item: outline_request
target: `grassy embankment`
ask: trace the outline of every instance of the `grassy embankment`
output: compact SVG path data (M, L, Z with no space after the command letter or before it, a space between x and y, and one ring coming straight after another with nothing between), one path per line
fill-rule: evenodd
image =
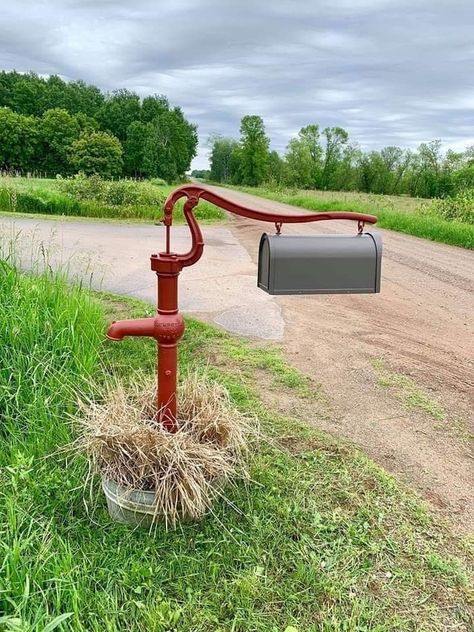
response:
M330 210L345 211L352 211L375 214L378 218L378 226L438 242L454 245L474 250L474 224L462 221L448 220L438 214L435 204L429 200L423 200L402 196L392 196L347 192L316 191L300 190L275 190L263 187L240 187L225 185L227 187L276 201L317 212Z
M128 180L112 181L104 181L94 178L66 179L42 179L2 176L0 180L0 211L5 213L26 214L33 214L49 218L55 216L78 218L76 217L127 221L131 222L157 220L161 219L163 204L168 193L180 185L168 185L159 180L138 182ZM225 214L213 205L201 202L196 213L201 222L208 223L222 220ZM174 218L177 223L183 223L182 203L178 203Z
M23 276L7 263L0 263L0 408L2 420L0 440L0 630L22 632L81 631L85 632L216 631L280 632L296 628L299 632L408 631L471 630L474 622L468 566L473 562L468 547L430 516L423 504L360 453L308 427L299 420L286 418L263 405L254 386L263 380L275 398L282 389L296 399L302 397L322 401L317 388L284 363L274 348L255 349L248 343L191 319L180 350L182 370L203 365L203 359L212 358L211 375L229 388L234 403L259 415L269 436L252 460L252 483L227 490L228 500L219 502L211 515L198 524L186 524L171 532L160 526L154 534L111 523L97 483L91 491L83 488L88 466L83 458L70 458L60 450L75 435L66 415L76 410L76 391L89 392L111 372L129 381L136 370L154 371L155 353L151 340L135 339L116 344L102 340L105 321L118 317L144 315L151 307L137 302L68 288L57 275Z

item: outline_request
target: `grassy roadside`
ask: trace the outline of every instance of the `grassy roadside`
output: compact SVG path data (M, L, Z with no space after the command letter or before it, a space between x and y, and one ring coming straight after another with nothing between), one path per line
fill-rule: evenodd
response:
M276 396L283 389L294 398L319 398L318 390L283 361L273 347L256 349L248 343L195 320L189 320L180 352L182 370L206 364L214 378L227 386L236 405L259 415L268 436L252 463L252 482L227 491L228 500L218 503L214 512L199 524L187 524L169 533L160 528L152 535L109 522L98 486L86 491L82 487L88 465L81 458L71 459L57 449L72 439L73 432L65 416L75 408L75 389L86 390L112 373L131 381L136 371L154 371L155 347L149 340L135 339L116 344L102 341L103 324L112 318L144 316L151 308L141 302L69 289L57 276L24 277L5 264L0 269L0 345L0 407L2 418L0 462L0 630L33 631L209 631L284 632L290 625L302 632L471 630L474 622L469 567L473 560L466 545L430 516L423 504L359 452L307 427L302 421L280 416L263 404L255 387L262 378Z
M425 200L417 200L412 198L380 195L339 192L305 191L277 191L261 187L247 187L218 184L223 186L268 199L313 211L325 211L329 210L350 211L375 214L378 218L377 226L442 243L458 246L474 250L474 225L458 221L449 221L432 213L426 212L422 213L418 210L422 202L430 204Z
M63 217L112 220L125 222L138 221L159 221L162 217L163 204L168 194L179 185L155 184L151 182L134 182L126 180L111 182L89 179L78 180L76 187L74 181L0 176L0 212L24 216L33 214L41 218ZM206 224L222 220L224 212L213 205L204 202L199 205L196 214L199 220ZM173 220L177 223L184 223L181 201L176 207Z
M134 225L138 224L155 225L161 225L161 215L158 211L155 218L114 218L108 217L104 218L98 217L57 215L53 215L40 213L32 213L13 211L0 211L0 218L16 218L44 220L52 221L82 223L119 224ZM205 217L206 213L201 213L200 204L194 214L198 217L200 225L211 225L221 221L221 218ZM181 225L186 223L181 208L176 208L176 212L173 216L173 225Z

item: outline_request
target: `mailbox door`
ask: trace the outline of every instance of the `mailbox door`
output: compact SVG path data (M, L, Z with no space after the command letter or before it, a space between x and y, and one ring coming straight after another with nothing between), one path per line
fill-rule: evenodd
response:
M364 233L359 235L320 235L304 236L262 235L259 254L258 286L271 294L298 294L371 293L380 292L380 282L382 243L378 233Z

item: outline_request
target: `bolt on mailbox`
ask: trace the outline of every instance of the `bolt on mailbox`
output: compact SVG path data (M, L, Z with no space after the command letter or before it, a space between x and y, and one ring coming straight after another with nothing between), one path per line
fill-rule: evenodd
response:
M260 241L258 267L258 287L273 295L306 294L369 293L380 293L382 242L380 235L374 231L353 235L332 235L288 236L263 234Z

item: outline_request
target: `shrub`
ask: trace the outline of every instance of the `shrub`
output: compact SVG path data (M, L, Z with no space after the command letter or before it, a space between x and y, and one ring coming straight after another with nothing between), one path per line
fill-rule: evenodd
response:
M459 221L468 224L474 224L474 188L470 188L463 190L452 196L441 199L437 199L429 204L423 204L419 210L426 215L437 215L449 221Z
M153 185L158 186L166 186L167 184L167 182L161 178L155 177L156 178L152 178L148 181Z
M83 174L79 174L73 178L65 179L58 182L60 190L78 200L85 200L96 201L106 205L115 206L134 206L138 205L147 206L161 206L165 199L164 193L151 184L143 182L139 182L124 179L115 181L105 180L99 176L95 175L88 177Z
M100 176L96 175L90 177L84 176L83 172L71 178L58 180L58 188L63 192L79 200L90 200L101 199L104 195L103 191L107 183Z
M121 144L117 138L105 132L94 131L92 132L84 132L81 137L72 143L70 153L70 162L77 170L82 171L89 175L100 174L106 177L116 176L121 173L123 164L122 156L123 152Z

